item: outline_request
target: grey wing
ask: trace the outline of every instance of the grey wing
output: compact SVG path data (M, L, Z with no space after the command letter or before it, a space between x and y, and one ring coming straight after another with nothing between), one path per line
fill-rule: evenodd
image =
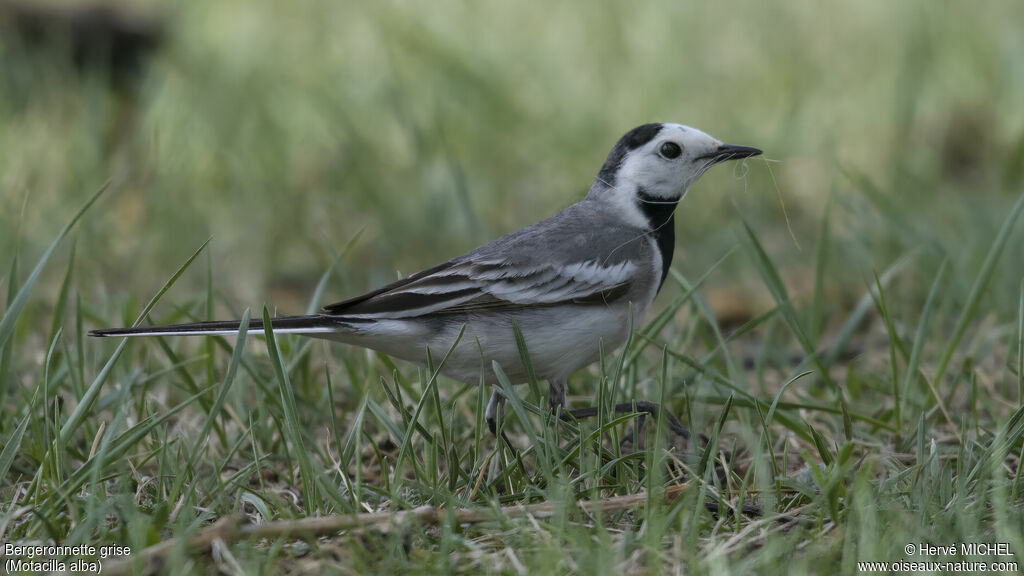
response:
M634 231L624 234L608 230L595 230L588 226L575 226L580 219L570 219L569 226L554 217L492 242L469 253L359 297L325 307L325 313L356 318L405 318L425 315L503 309L517 309L566 303L608 303L629 294L643 263L629 257L635 246L629 246L629 239L638 238Z

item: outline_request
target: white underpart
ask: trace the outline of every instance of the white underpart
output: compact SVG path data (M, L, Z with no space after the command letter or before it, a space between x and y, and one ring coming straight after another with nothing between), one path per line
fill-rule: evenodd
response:
M525 339L535 373L538 379L563 378L599 358L602 343L606 351L612 351L624 342L629 327L628 306L578 306L566 304L563 310L560 306L520 310L508 314L515 318ZM466 318L465 332L440 371L446 375L461 382L476 383L483 374L485 382L493 384L496 380L490 363L497 361L512 382L522 383L526 377L508 315L472 314ZM415 318L378 320L369 325L335 333L327 338L380 350L391 356L423 364L428 346L435 363L439 364L456 340L462 325L454 321L438 331L430 330Z

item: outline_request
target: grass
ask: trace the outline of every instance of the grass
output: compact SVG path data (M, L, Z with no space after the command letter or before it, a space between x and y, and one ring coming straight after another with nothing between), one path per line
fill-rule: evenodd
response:
M167 15L174 32L137 88L112 90L101 72L75 70L58 47L40 54L8 41L0 45L0 317L0 542L11 543L121 545L133 553L103 560L104 572L355 573L857 573L860 561L1024 561L1024 232L1024 121L1017 4L996 2L985 9L921 1L899 5L865 2L821 12L804 3L689 6L655 2L638 5L431 6L183 2ZM596 419L564 424L546 414L543 382L508 382L499 366L486 366L510 392L505 427L517 450L494 440L481 419L489 390L438 375L446 350L433 350L420 368L361 350L267 332L204 339L90 340L90 328L315 310L552 213L580 195L617 136L635 124L661 119L685 121L732 142L762 147L774 161L712 171L695 187L678 212L678 255L661 297L628 344L570 379L570 403L603 407ZM647 437L621 445L638 416L611 414L611 405L634 399L662 401L697 434L688 442L666 435L662 421L649 421ZM1006 543L1008 555L961 553L961 543ZM906 553L906 545L957 546L957 554Z

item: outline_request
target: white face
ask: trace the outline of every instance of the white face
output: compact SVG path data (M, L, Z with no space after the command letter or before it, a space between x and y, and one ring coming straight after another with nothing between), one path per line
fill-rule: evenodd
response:
M612 206L624 220L641 227L651 226L651 213L660 212L657 205L669 205L673 208L685 195L691 185L710 167L726 160L751 157L762 153L756 148L726 144L697 129L677 124L647 124L637 127L624 135L610 152L587 197Z
M664 124L657 136L642 146L629 152L624 159L617 174L615 186L627 190L643 189L647 195L668 200L678 200L684 197L690 186L711 166L720 161L713 155L723 146L722 142L699 130L678 124Z

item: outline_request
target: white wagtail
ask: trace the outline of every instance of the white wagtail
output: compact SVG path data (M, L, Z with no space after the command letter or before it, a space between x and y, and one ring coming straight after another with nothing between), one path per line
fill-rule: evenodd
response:
M491 363L496 360L513 383L527 381L512 324L515 320L524 338L536 379L549 382L549 408L555 413L581 418L597 413L594 408L567 411L565 396L568 376L598 359L602 344L607 351L619 347L653 301L668 275L674 249L674 214L679 201L708 168L723 161L760 155L758 148L725 144L697 129L677 124L651 123L631 129L614 145L585 198L547 219L497 239L453 259L363 295L325 307L319 315L273 318L275 333L295 333L362 346L420 364L426 360L426 349L448 351L464 329L463 335L443 365L442 373L464 383L480 382L481 373L493 389L485 417L493 433L503 398L497 391ZM135 328L96 330L89 335L110 337L233 334L239 330L238 321L215 321ZM616 405L616 412L645 411L653 414L660 407L648 401ZM686 432L672 415L670 425L685 436ZM262 329L262 320L251 320L250 329Z

